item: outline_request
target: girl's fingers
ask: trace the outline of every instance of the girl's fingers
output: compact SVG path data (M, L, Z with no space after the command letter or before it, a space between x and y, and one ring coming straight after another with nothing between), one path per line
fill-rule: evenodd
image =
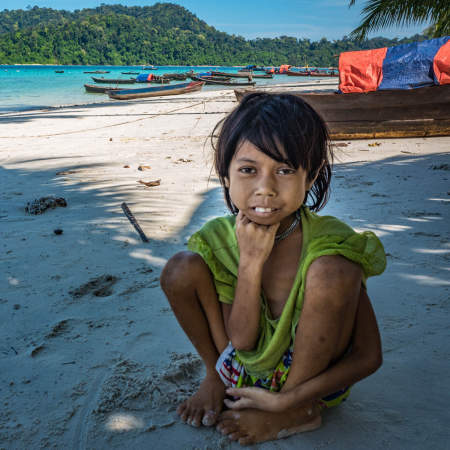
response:
M239 400L233 401L228 399L224 399L224 403L229 409L236 410L242 409L249 408L253 407L253 403L252 400L244 398L240 398Z

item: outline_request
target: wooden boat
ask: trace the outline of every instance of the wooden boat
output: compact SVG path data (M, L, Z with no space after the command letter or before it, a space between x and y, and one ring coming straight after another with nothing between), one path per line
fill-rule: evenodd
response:
M96 83L101 83L106 84L104 83L117 84L133 84L137 81L134 78L130 79L107 79L103 78L91 77Z
M82 73L93 74L103 74L110 73L110 71L97 70L95 71L85 71Z
M159 68L152 66L145 66L141 69L144 70L156 70Z
M287 74L289 76L310 76L311 74L311 72L309 71L296 71L288 70L283 73Z
M166 73L161 76L167 80L175 80L182 81L186 80L188 75L185 73Z
M244 82L234 82L229 80L231 79L225 80L218 80L213 78L215 77L201 77L191 76L191 79L195 81L204 81L206 85L215 85L230 86L234 87L253 86L257 83L254 81L248 82L250 81Z
M322 70L322 71L315 69L308 69L304 71L297 71L289 70L285 72L288 76L303 76L324 77L335 77L339 76L339 74L338 70L332 70L328 72Z
M116 91L108 91L109 98L123 100L143 98L158 96L176 95L198 91L202 89L204 82L202 81L198 82L181 83L174 85L136 89L128 89Z
M235 78L249 78L250 76L253 78L260 78L269 79L273 78L273 74L254 74L250 72L226 73L226 72L213 71L211 72L213 76L223 76Z
M339 76L339 72L337 71L323 72L325 71L311 71L310 74L313 77L337 77Z
M450 85L442 85L403 90L389 90L364 93L307 93L299 91L284 91L287 93L299 96L308 103L324 118L330 131L331 138L335 140L344 139L357 139L380 138L446 136L450 135ZM236 90L235 94L239 102L246 93L256 91Z
M141 72L121 72L121 74L137 75Z
M53 72L58 73L64 73L64 70L56 70Z
M84 85L86 92L93 93L105 93L112 90L114 91L117 90L121 90L122 88L113 87L107 86L102 86L96 85L84 84Z
M163 77L153 77L151 80L139 81L136 78L136 83L148 83L165 84L169 84L171 80Z

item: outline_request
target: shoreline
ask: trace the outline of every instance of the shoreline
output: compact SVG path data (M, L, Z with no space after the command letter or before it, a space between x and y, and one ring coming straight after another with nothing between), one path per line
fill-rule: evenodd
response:
M0 110L0 118L12 114L59 109L63 109L77 107L84 107L109 104L120 102L124 103L128 101L119 101L117 100L113 102L106 98L105 101L101 101L90 103L81 103L57 105L45 107L31 107L28 109L20 109L2 112ZM254 88L254 91L267 89L288 88L296 87L300 88L324 86L333 86L338 87L338 84L334 82L329 83L325 80L315 80L314 83L288 84L268 85L260 85ZM231 88L226 89L222 86L216 86L218 87L213 87L207 91L200 91L200 93L219 92L223 91L232 92ZM176 96L163 96L159 97L152 97L158 99L172 97L178 97ZM92 94L96 96L101 94ZM140 100L136 100L137 103Z

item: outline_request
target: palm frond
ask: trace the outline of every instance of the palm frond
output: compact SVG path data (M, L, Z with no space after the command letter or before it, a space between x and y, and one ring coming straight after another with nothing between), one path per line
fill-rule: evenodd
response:
M369 32L394 25L406 26L416 24L430 22L435 28L434 33L441 33L449 29L450 9L450 3L446 0L368 0L365 5L362 11L363 19L361 23L356 29L351 32L350 37L360 40L365 39ZM353 6L357 0L350 0L349 6Z

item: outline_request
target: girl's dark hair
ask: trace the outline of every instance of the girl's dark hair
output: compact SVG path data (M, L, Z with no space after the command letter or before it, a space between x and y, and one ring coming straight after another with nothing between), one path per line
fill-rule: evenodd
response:
M240 144L247 140L268 156L280 162L286 162L297 170L301 166L308 174L308 180L312 180L318 174L317 178L309 193L309 197L314 201L309 206L310 210L317 211L324 207L328 199L331 176L331 167L333 156L329 142L328 131L323 119L304 101L300 97L288 94L251 93L245 96L237 107L225 118L218 123L212 132L212 144L215 151L215 168L223 188L226 203L231 212L236 213L236 207L232 204L228 189L225 185L225 178L229 178L229 169L231 161Z

